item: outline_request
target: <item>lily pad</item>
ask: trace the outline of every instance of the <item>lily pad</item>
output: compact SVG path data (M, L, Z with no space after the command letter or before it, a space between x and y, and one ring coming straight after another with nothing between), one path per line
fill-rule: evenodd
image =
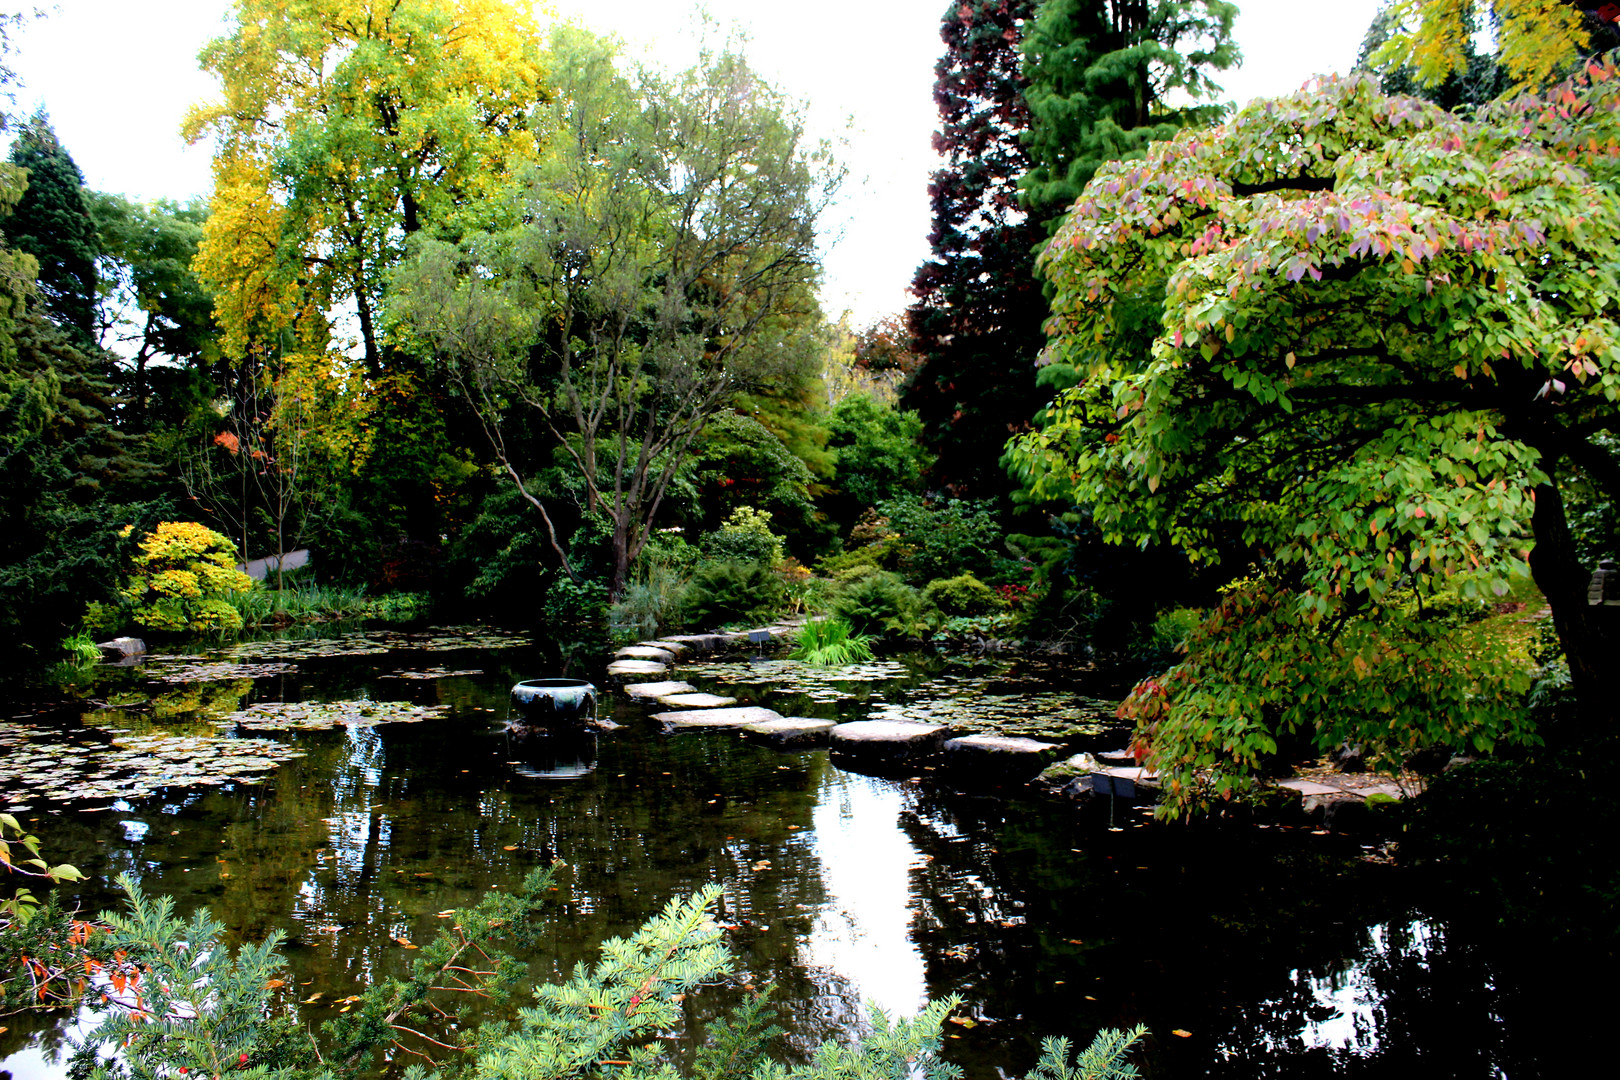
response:
M446 705L425 706L404 702L380 702L364 700L333 702L295 702L257 703L223 717L217 722L218 726L257 731L322 730L336 727L372 727L385 723L408 723L446 716L450 710Z

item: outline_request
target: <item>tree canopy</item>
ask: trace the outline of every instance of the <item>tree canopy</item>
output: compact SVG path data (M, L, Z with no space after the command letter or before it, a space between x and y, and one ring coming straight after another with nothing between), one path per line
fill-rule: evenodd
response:
M1620 79L1611 60L1542 95L1494 104L1469 121L1410 98L1387 98L1366 78L1334 79L1287 98L1254 102L1222 128L1186 132L1139 162L1104 166L1042 256L1055 292L1049 360L1072 364L1085 381L1059 401L1045 430L1019 440L1013 455L1034 492L1087 504L1104 533L1119 543L1167 540L1206 560L1238 548L1259 562L1218 620L1244 644L1221 653L1195 650L1170 678L1141 686L1132 704L1149 758L1173 776L1185 801L1211 776L1222 790L1240 782L1291 724L1309 724L1322 742L1342 735L1345 715L1387 742L1484 747L1514 730L1516 701L1501 691L1495 659L1450 653L1414 624L1409 602L1444 588L1487 597L1529 566L1550 604L1592 732L1616 701L1612 635L1585 604L1589 572L1574 556L1560 488L1572 471L1620 491L1620 469L1601 441L1620 423L1620 361L1614 247L1620 224L1614 181L1620 153ZM1265 644L1286 625L1298 663ZM1349 672L1361 695L1311 671Z
M402 335L443 358L478 413L503 469L542 514L565 566L547 505L532 489L509 435L523 422L539 422L584 486L586 511L612 522L612 595L617 595L679 468L703 427L740 392L767 385L784 366L798 367L799 340L813 333L818 272L815 219L838 177L821 149L805 146L794 109L733 51L705 55L697 67L673 79L649 71L620 75L612 48L583 31L564 27L554 37L558 91L548 118L548 148L516 194L512 230L470 234L458 245L422 238L414 262L395 277L394 313Z

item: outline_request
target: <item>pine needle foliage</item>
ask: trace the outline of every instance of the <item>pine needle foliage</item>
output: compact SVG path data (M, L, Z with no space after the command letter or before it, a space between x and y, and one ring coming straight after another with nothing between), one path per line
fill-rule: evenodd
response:
M1129 1032L1107 1029L1100 1032L1088 1047L1070 1059L1072 1044L1068 1038L1047 1038L1042 1041L1042 1056L1024 1080L1130 1080L1140 1075L1135 1067L1124 1060L1130 1048L1147 1034L1146 1027L1139 1025Z

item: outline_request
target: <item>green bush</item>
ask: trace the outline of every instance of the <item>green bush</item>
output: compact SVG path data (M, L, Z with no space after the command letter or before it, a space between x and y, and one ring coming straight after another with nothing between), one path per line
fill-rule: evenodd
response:
M579 626L600 619L608 609L608 587L600 581L589 578L578 583L560 573L546 588L541 608L543 620L549 625Z
M993 614L1006 610L1007 604L995 590L971 574L963 574L956 577L931 581L923 590L923 602L946 616L974 617Z
M898 541L900 573L909 581L922 582L970 573L983 578L995 579L1015 566L1004 552L1003 532L992 502L960 500L930 501L910 495L878 503L877 509Z
M781 560L783 555L783 539L770 530L771 513L746 506L737 508L721 528L702 537L698 544L706 557L714 562L761 563L773 565Z
M921 628L922 601L920 593L891 573L881 571L862 576L843 585L835 595L831 606L834 615L850 624L855 632L864 634L915 636Z
M686 624L709 631L731 623L760 621L779 611L786 599L786 589L781 579L766 563L722 561L707 564L699 568L686 587L682 602L682 616Z

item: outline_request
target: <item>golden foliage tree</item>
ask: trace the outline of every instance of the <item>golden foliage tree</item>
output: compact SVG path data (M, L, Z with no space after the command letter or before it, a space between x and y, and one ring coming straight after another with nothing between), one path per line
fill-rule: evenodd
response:
M292 330L307 347L324 348L331 313L348 309L355 319L368 375L377 376L385 367L376 327L386 272L401 256L406 238L430 225L444 227L506 183L514 162L529 159L535 146L526 118L541 93L543 70L537 29L528 11L502 0L236 0L234 30L204 48L201 65L221 79L221 98L193 109L184 126L188 139L214 138L216 195L196 268L215 293L226 352L239 357L257 340L273 340Z

